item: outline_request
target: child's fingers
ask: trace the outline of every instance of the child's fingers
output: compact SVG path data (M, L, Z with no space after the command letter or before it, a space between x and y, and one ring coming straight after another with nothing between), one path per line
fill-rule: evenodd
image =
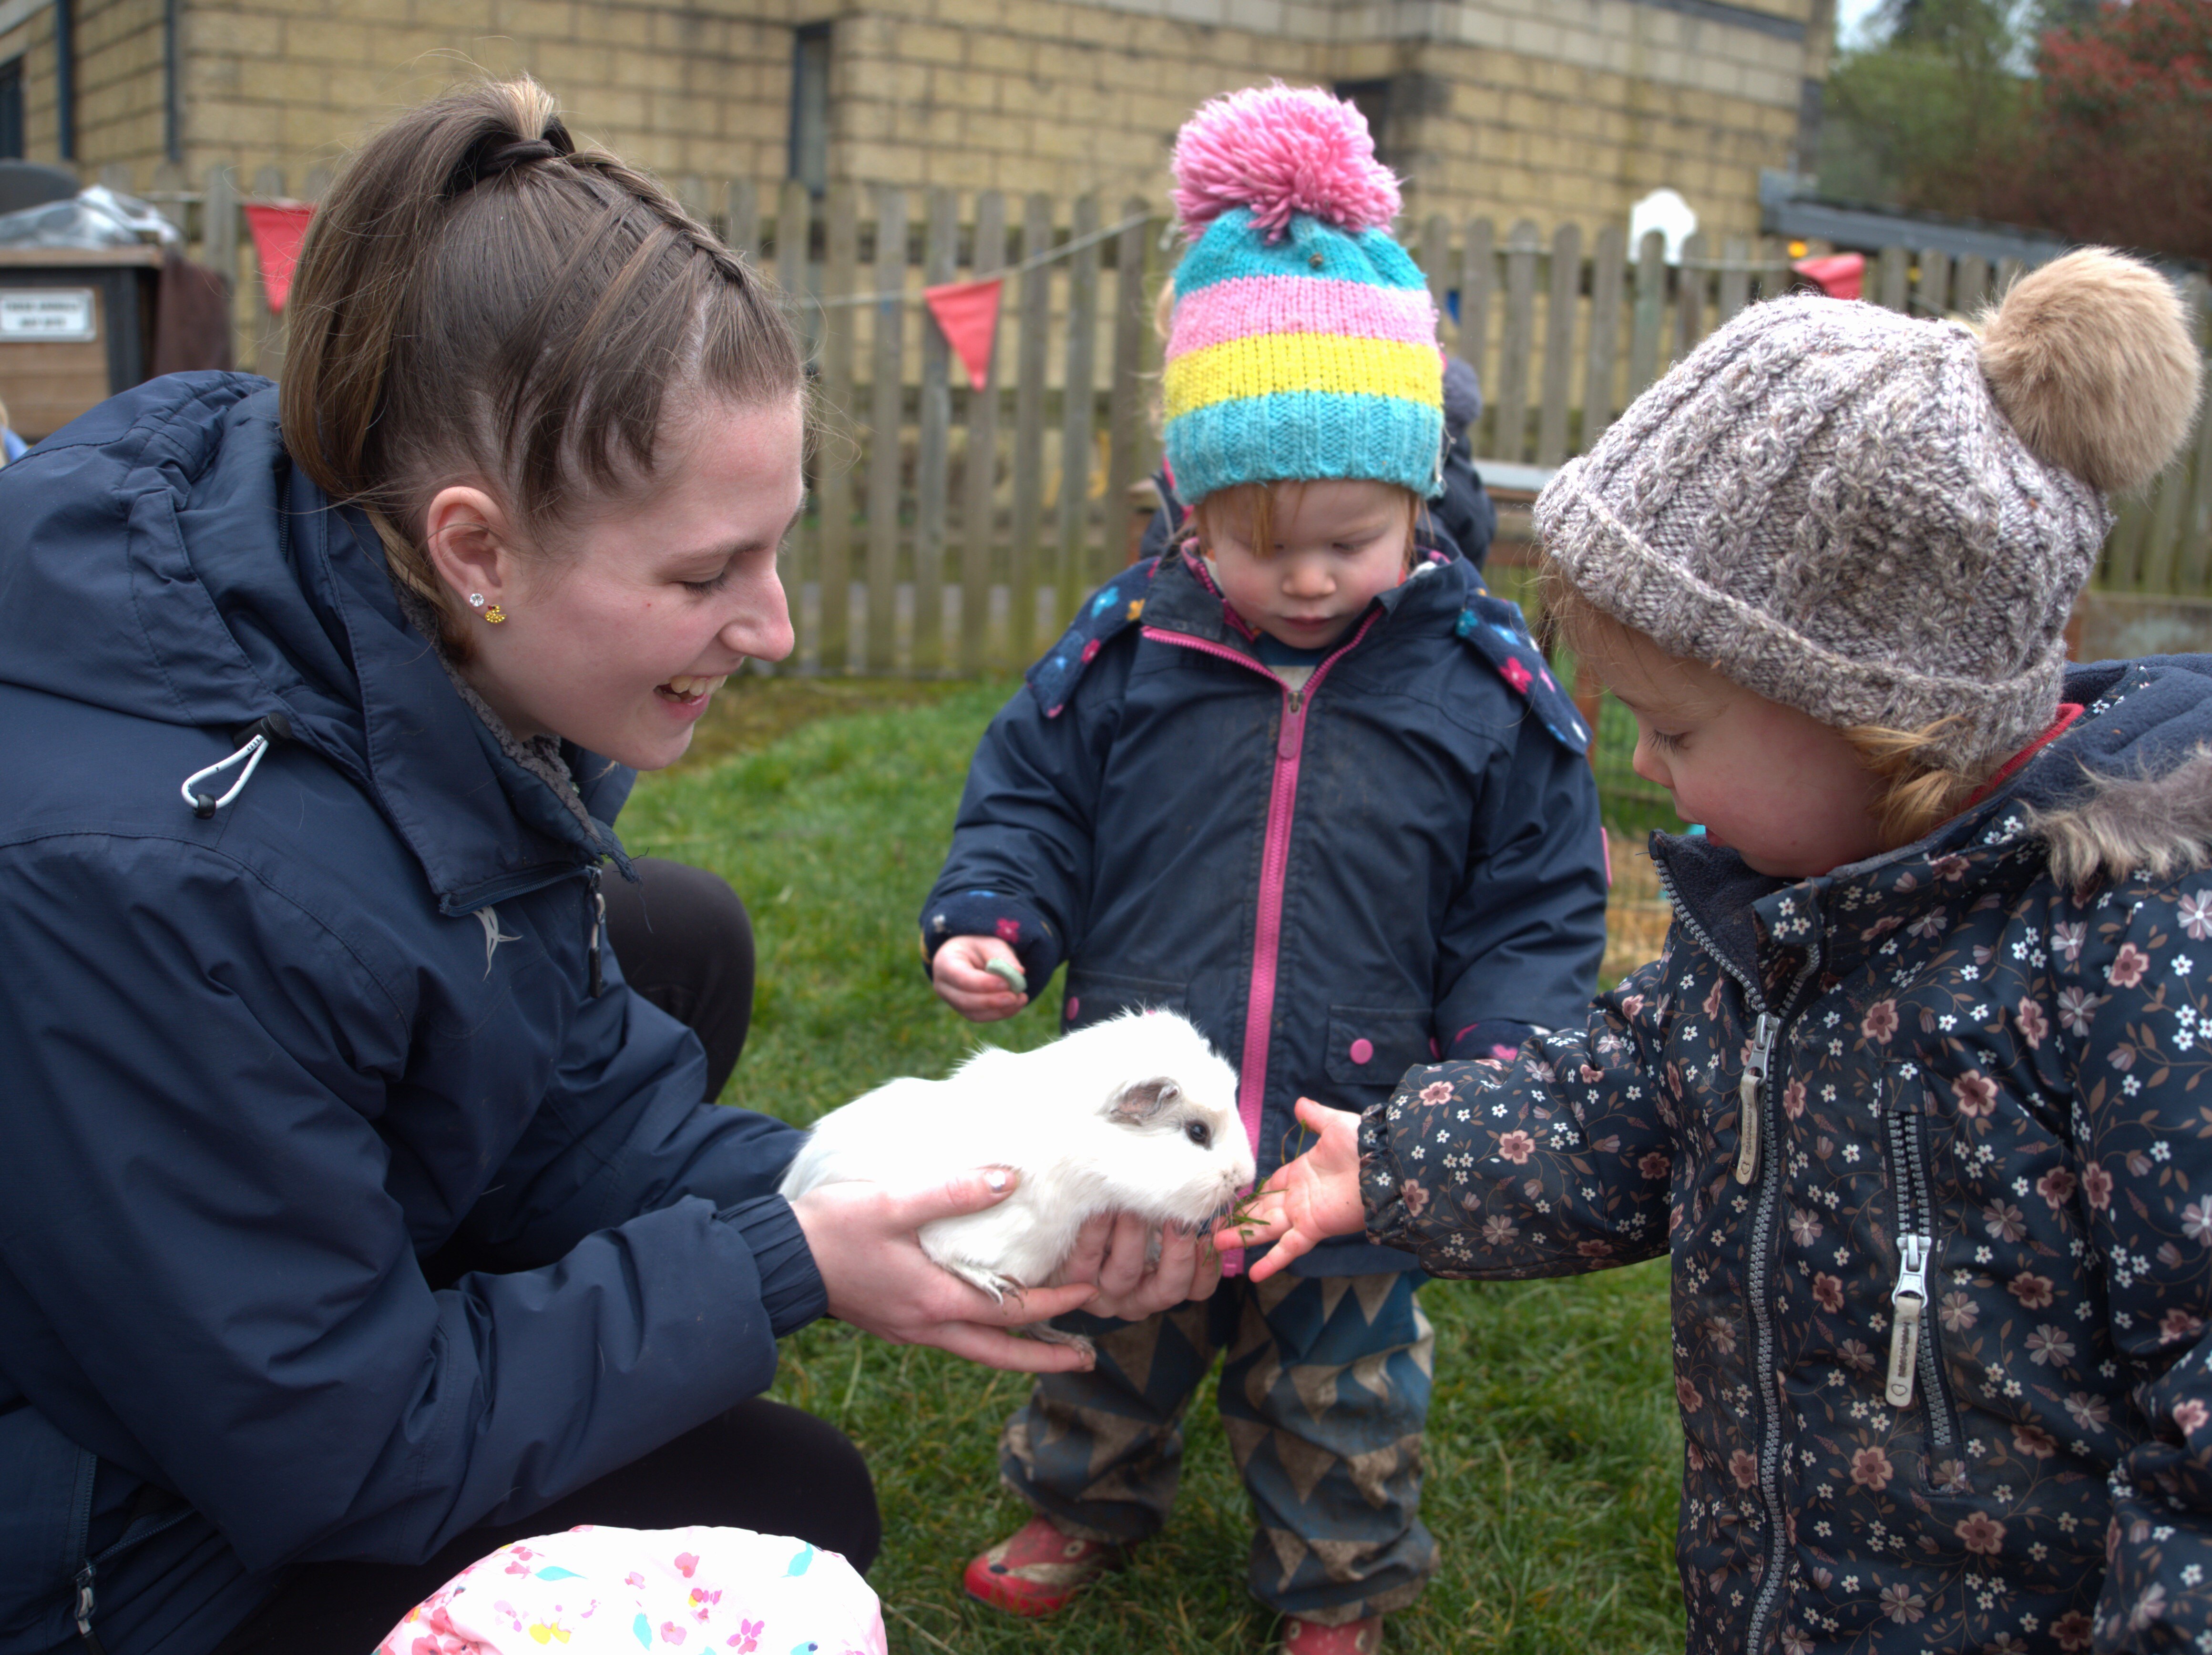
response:
M1265 1257L1248 1266L1247 1278L1255 1283L1265 1281L1312 1249L1316 1242L1301 1230L1291 1228L1285 1232Z

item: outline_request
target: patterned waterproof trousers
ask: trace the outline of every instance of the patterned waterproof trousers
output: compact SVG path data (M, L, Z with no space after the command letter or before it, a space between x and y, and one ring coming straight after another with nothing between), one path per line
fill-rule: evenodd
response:
M1183 1452L1178 1422L1219 1349L1227 1349L1218 1393L1224 1430L1258 1520L1248 1568L1251 1591L1271 1609L1327 1625L1401 1609L1415 1599L1436 1567L1435 1543L1419 1520L1422 1436L1432 1380L1434 1333L1415 1300L1418 1272L1343 1277L1224 1280L1215 1295L1134 1323L1071 1314L1054 1325L1091 1335L1099 1352L1093 1372L1044 1375L1003 1434L1000 1468L1011 1488L1073 1536L1129 1545L1161 1530L1173 1500Z

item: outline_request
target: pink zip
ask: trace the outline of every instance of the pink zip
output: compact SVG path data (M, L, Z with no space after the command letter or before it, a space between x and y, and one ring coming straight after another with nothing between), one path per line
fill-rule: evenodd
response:
M1302 690L1294 693L1263 664L1230 647L1146 625L1141 631L1146 638L1238 663L1272 679L1285 698L1269 802L1255 935L1255 955L1248 1000L1247 1028L1240 1073L1239 1113L1255 1155L1258 1156L1280 939L1281 912L1306 714L1325 675L1340 658L1358 645L1380 615L1376 611L1367 616L1347 641L1322 661Z

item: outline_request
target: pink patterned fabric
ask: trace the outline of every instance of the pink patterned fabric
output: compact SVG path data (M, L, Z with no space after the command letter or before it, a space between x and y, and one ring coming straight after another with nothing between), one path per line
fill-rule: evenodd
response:
M473 1563L407 1615L376 1649L375 1655L629 1655L681 1649L690 1655L888 1655L878 1597L843 1558L795 1539L719 1526L648 1531L586 1525L510 1544Z
M1237 276L1182 295L1178 301L1165 354L1168 360L1228 341L1260 335L1304 333L1369 338L1414 344L1432 343L1436 336L1436 313L1426 288L1391 288L1361 282L1291 276Z

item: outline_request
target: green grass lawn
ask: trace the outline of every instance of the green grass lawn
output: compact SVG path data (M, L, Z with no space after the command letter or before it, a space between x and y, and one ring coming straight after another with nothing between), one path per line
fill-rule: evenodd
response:
M619 825L629 848L709 866L732 881L753 912L761 970L752 1036L725 1100L802 1122L892 1076L940 1073L969 1048L976 1033L935 999L918 965L915 919L939 864L972 746L1012 683L934 685L734 679L683 767L644 779ZM1393 1651L1623 1652L1680 1650L1682 1610L1671 1555L1681 1447L1669 1379L1665 1265L1659 1261L1579 1281L1502 1284L1435 1282L1422 1292L1438 1337L1424 1517L1439 1540L1443 1569L1419 1605L1392 1620ZM995 1434L1028 1383L927 1350L893 1348L827 1322L787 1340L775 1395L839 1423L862 1446L874 1470L887 1523L884 1554L873 1572L895 1649L969 1652L1271 1652L1279 1634L1273 1618L1243 1591L1250 1520L1208 1392L1191 1412L1182 1494L1166 1534L1059 1619L1026 1624L969 1602L958 1586L964 1560L1027 1517L995 1477ZM1027 1047L1048 1039L1057 1023L1058 984L1039 1004L988 1033L994 1043Z

